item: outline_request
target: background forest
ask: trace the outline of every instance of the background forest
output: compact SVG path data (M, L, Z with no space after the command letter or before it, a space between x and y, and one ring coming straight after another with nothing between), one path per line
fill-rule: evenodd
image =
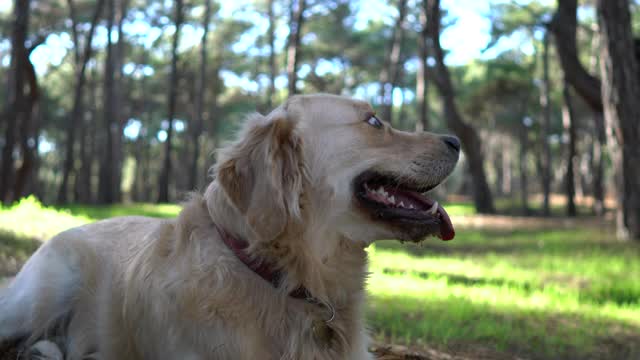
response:
M210 180L207 170L215 163L214 150L232 137L248 112L268 112L292 94L323 92L353 96L371 102L381 118L404 130L452 133L461 138L464 154L455 172L437 191L461 229L454 245L438 244L404 250L394 244L372 248L372 303L370 319L379 343L399 343L423 353L491 358L640 358L640 285L632 279L640 278L640 73L640 3L628 0L442 0L242 0L233 2L210 0L7 0L0 3L0 83L0 187L0 275L10 276L40 243L55 232L82 223L125 213L171 217L188 192L204 188Z

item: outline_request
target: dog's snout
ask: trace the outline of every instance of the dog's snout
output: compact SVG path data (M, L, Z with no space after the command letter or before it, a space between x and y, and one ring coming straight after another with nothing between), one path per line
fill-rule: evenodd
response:
M445 136L441 136L442 141L449 147L454 150L454 151L459 152L461 148L461 144L458 138L454 136L444 135Z

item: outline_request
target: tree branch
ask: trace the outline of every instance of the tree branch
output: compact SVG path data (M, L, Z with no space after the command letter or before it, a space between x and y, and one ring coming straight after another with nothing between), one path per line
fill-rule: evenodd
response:
M558 0L558 7L556 12L548 26L549 30L554 34L556 47L567 81L573 86L576 91L594 111L602 112L603 108L601 96L601 83L600 79L588 73L578 58L576 39L577 17L577 0Z
M71 22L72 26L71 27L74 46L74 59L76 64L79 64L80 60L79 43L79 38L77 26L77 16L75 6L73 0L67 0L69 11L69 15ZM101 7L101 4L98 5Z

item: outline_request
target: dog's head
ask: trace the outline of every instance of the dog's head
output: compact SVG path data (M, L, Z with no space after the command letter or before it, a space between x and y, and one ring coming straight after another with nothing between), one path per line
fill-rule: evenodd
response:
M249 118L237 141L222 151L215 171L218 183L233 206L246 221L255 237L265 240L271 240L286 232L289 227L312 228L321 232L335 231L348 238L369 243L375 240L393 238L418 242L431 234L447 240L454 237L453 227L444 209L435 202L422 194L436 187L450 174L458 160L460 145L455 137L423 133L409 133L396 130L376 117L370 105L365 102L329 95L295 96L266 116L256 115Z

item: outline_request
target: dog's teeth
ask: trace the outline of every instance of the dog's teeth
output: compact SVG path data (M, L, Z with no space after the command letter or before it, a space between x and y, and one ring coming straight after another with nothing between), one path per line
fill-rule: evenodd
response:
M380 186L377 190L376 192L380 194L381 195L385 195L386 197L386 192L383 187L384 186Z
M387 199L393 204L395 204L395 197L393 196L391 196Z
M415 209L415 208L411 203L409 206L409 209Z
M401 202L397 205L400 206L398 207L405 208L405 203L404 205L403 201L399 201Z
M437 200L427 212L432 215L435 215L438 209L438 203Z

